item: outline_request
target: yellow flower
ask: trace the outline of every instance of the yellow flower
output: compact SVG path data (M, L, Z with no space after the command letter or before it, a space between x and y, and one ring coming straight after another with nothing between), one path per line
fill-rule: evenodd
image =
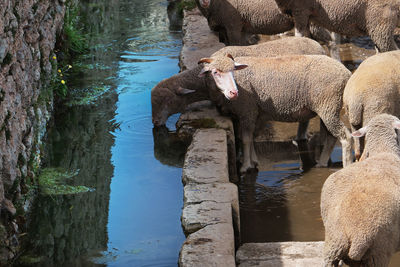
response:
M58 72L61 73L61 69L58 69Z
M63 74L60 74L60 77L63 77Z
M73 67L70 65L68 65L68 68L71 69Z
M60 81L62 82L60 83L65 84L65 81L63 80Z
M58 58L55 56L53 56L53 59L56 60Z

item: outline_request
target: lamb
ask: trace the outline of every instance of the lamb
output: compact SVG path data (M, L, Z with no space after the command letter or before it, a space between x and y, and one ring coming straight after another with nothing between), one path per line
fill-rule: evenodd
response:
M345 109L348 116L352 131L354 131L364 126L375 116L382 113L388 113L396 116L400 116L400 107L398 104L400 100L400 51L392 51L375 55L363 61L349 80L345 88L343 100ZM357 160L360 158L362 151L362 139L356 138L354 144L355 155Z
M331 58L321 55L296 55L265 58L245 57L239 57L234 60L232 56L220 56L202 59L199 63L205 63L200 75L207 75L214 79L208 79L211 99L221 105L238 119L243 146L243 164L241 168L241 173L257 166L257 159L253 143L253 137L256 127L269 120L288 122L306 122L317 114L330 133L327 136L318 164L326 167L337 137L343 145L343 165L346 166L352 162L351 147L351 136L349 131L339 119L342 102L343 90L351 74L342 64ZM233 78L233 70L237 70ZM221 97L221 90L225 97Z
M157 126L164 125L170 115L184 111L189 104L199 101L209 99L206 82L203 77L197 77L203 67L199 66L193 69L184 71L160 82L151 90L152 116L153 124ZM289 54L315 54L324 55L325 51L317 42L308 38L294 37L288 37L256 45L244 47L245 46L232 46L224 47L212 55L224 55L228 53L234 56L242 56L246 55L253 56L271 56Z
M295 24L296 36L311 36L308 23L312 22L331 31L351 37L369 35L374 42L380 52L384 52L398 49L393 36L394 29L398 25L400 16L400 1L396 0L354 0L342 1L320 0L275 0L282 13L292 16Z
M366 136L366 148L363 154L364 160L353 164L330 175L323 185L321 196L321 213L325 229L325 237L324 254L325 266L338 266L341 260L350 266L384 267L389 265L390 258L400 247L400 149L397 139L396 129L400 129L400 119L388 114L380 114L370 120L366 126L352 133L356 137Z
M220 41L230 45L248 45L249 41L248 34L254 33L271 35L285 32L290 30L295 26L290 17L280 13L279 9L274 0L265 0L261 1L255 0L196 0L196 4L202 13L207 19L211 29L220 32Z

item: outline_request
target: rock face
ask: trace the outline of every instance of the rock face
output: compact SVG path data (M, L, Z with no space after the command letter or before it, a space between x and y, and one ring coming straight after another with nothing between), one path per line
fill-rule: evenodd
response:
M46 124L49 117L48 109L51 109L52 104L51 99L43 100L41 92L45 89L51 76L55 59L53 59L57 33L61 32L65 10L64 0L47 1L31 0L14 1L10 0L1 0L0 5L0 156L0 213L1 217L0 224L0 260L8 259L14 256L18 242L16 236L18 228L14 218L14 207L21 197L21 184L25 183L26 179L33 179L32 167L38 160L35 156L38 149L38 141L44 133Z

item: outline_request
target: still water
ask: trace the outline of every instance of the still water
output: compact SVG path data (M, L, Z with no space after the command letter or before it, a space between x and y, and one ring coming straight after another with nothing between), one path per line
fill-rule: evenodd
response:
M27 237L28 243L24 248L25 258L39 266L177 266L179 250L185 238L181 228L180 218L183 201L183 187L181 181L181 170L185 148L178 143L163 142L163 136L167 138L169 133L155 134L157 138L153 138L153 126L151 120L150 92L152 87L161 80L178 72L178 57L181 47L181 32L170 25L167 12L168 0L98 0L80 1L84 31L89 34L91 52L73 66L75 71L67 81L69 87L75 91L76 97L57 110L49 135L47 147L49 156L45 163L46 167L59 167L80 173L70 182L75 185L84 185L94 189L90 192L66 196L40 196L34 207L33 218ZM92 88L97 88L98 95L81 97ZM168 146L173 146L172 153Z

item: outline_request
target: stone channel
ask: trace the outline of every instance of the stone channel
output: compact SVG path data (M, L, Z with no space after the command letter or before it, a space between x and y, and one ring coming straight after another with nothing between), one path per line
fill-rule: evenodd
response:
M215 108L207 101L184 113L177 122L177 133L182 139L191 140L185 159L182 174L182 180L184 187L184 206L181 219L183 228L187 238L180 251L179 266L275 266L323 266L322 252L323 242L288 242L256 243L240 244L240 225L238 189L235 183L238 179L236 172L235 141L232 121L228 118L221 116ZM183 46L180 57L180 64L181 70L190 69L196 66L199 59L210 55L224 46L209 28L206 20L197 9L184 12L183 31ZM287 131L276 140L272 139L271 142L291 142L291 137L295 135L297 126L292 123L291 131ZM319 121L314 119L311 125L311 133L319 130ZM277 133L281 124L277 123L272 125Z

